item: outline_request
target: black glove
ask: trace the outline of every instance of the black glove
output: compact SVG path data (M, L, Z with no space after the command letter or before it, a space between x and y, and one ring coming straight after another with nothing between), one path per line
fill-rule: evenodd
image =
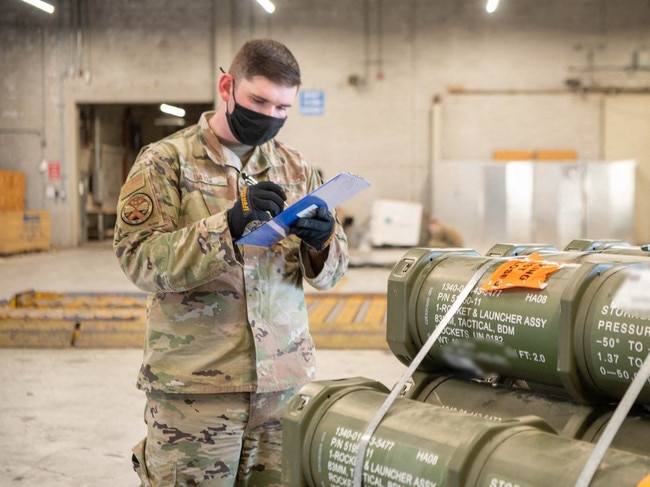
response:
M240 198L230 210L228 210L227 217L231 235L236 239L242 236L247 225L252 222L257 221L268 221L283 210L286 196L281 187L275 183L270 181L264 181L251 186L245 186L240 193Z
M313 215L307 218L300 218L293 223L290 227L290 232L296 235L304 241L309 246L317 250L324 250L330 243L334 236L335 219L325 207L318 207Z

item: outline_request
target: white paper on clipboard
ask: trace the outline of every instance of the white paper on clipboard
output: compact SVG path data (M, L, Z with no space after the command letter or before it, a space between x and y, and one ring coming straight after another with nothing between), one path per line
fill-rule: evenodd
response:
M334 208L340 205L353 196L370 186L370 182L358 176L347 173L339 173L312 192L297 201L270 220L264 223L236 241L237 244L265 247L269 247L288 236L290 225L299 218L308 216L319 207Z

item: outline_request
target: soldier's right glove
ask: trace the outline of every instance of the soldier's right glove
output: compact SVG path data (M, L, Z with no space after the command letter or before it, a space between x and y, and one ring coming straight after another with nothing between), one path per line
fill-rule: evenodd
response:
M283 210L286 196L281 187L272 181L264 181L251 186L245 186L240 193L240 198L235 204L227 213L228 224L230 228L230 232L234 239L240 238L243 234L248 224L257 221L268 221Z
M322 250L328 247L335 235L335 220L326 207L318 207L312 216L304 218L298 218L290 227L290 232L296 235L309 246L316 250Z

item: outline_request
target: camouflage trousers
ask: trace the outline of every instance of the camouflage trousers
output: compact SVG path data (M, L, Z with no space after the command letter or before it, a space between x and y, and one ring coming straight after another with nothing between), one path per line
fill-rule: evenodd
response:
M148 393L145 414L148 435L133 450L133 465L144 487L179 487L200 486L204 487L249 486L281 486L282 428L282 417L286 404L298 388L278 392L259 394L252 393L210 394L191 395Z

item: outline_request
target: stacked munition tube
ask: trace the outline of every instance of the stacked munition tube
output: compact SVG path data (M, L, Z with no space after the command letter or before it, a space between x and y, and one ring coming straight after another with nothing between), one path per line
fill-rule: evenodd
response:
M578 263L568 263L548 276L543 289L518 288L496 291L483 291L482 285L506 258L488 257L462 252L440 252L429 249L411 249L394 267L388 282L387 341L394 355L405 364L410 363L449 309L459 293L474 274L486 261L493 260L493 265L473 289L421 364L420 370L428 372L462 370L479 375L496 374L525 381L533 388L555 389L579 402L590 404L611 402L620 399L650 350L650 321L647 316L629 312L612 305L616 291L627 279L631 271L650 268L650 261L638 257L634 262L582 260ZM646 384L639 396L639 402L650 403L650 384Z
M527 415L534 415L546 422L560 436L594 443L599 440L613 413L612 406L582 404L569 399L537 391L526 390L520 387L464 376L427 374L418 372L413 377L409 388L401 396L445 408L451 411L460 412L499 422ZM641 406L637 406L625 419L612 443L612 447L650 457L650 413Z
M649 269L648 250L616 241L574 241L562 252L548 245L495 245L484 257L469 249L411 249L392 269L388 284L387 343L397 359L409 366L427 342L465 287L481 269L483 273L418 366L409 386L394 400L369 438L365 430L385 403L390 391L376 381L360 378L310 383L293 398L284 417L283 464L284 486L350 486L361 477L362 486L403 487L423 486L550 487L575 485L615 407L634 378L650 349L650 316L617 307L613 299L632 273ZM589 486L650 486L650 381L639 392L633 410L623 422ZM486 291L484 285L504 262L534 254L562 265L547 276L543 286ZM362 440L362 475L354 476Z
M561 437L539 418L528 416L499 421L458 412L414 400L398 397L369 440L363 461L362 485L382 487L509 487L520 486L553 487L574 485L594 447L591 443ZM386 399L388 391L378 383L362 377L336 381L314 382L306 386L290 401L283 420L283 484L291 487L314 486L353 486L354 473L359 445L367 426ZM592 480L590 487L637 487L650 480L650 457L611 448L606 453L605 460Z

